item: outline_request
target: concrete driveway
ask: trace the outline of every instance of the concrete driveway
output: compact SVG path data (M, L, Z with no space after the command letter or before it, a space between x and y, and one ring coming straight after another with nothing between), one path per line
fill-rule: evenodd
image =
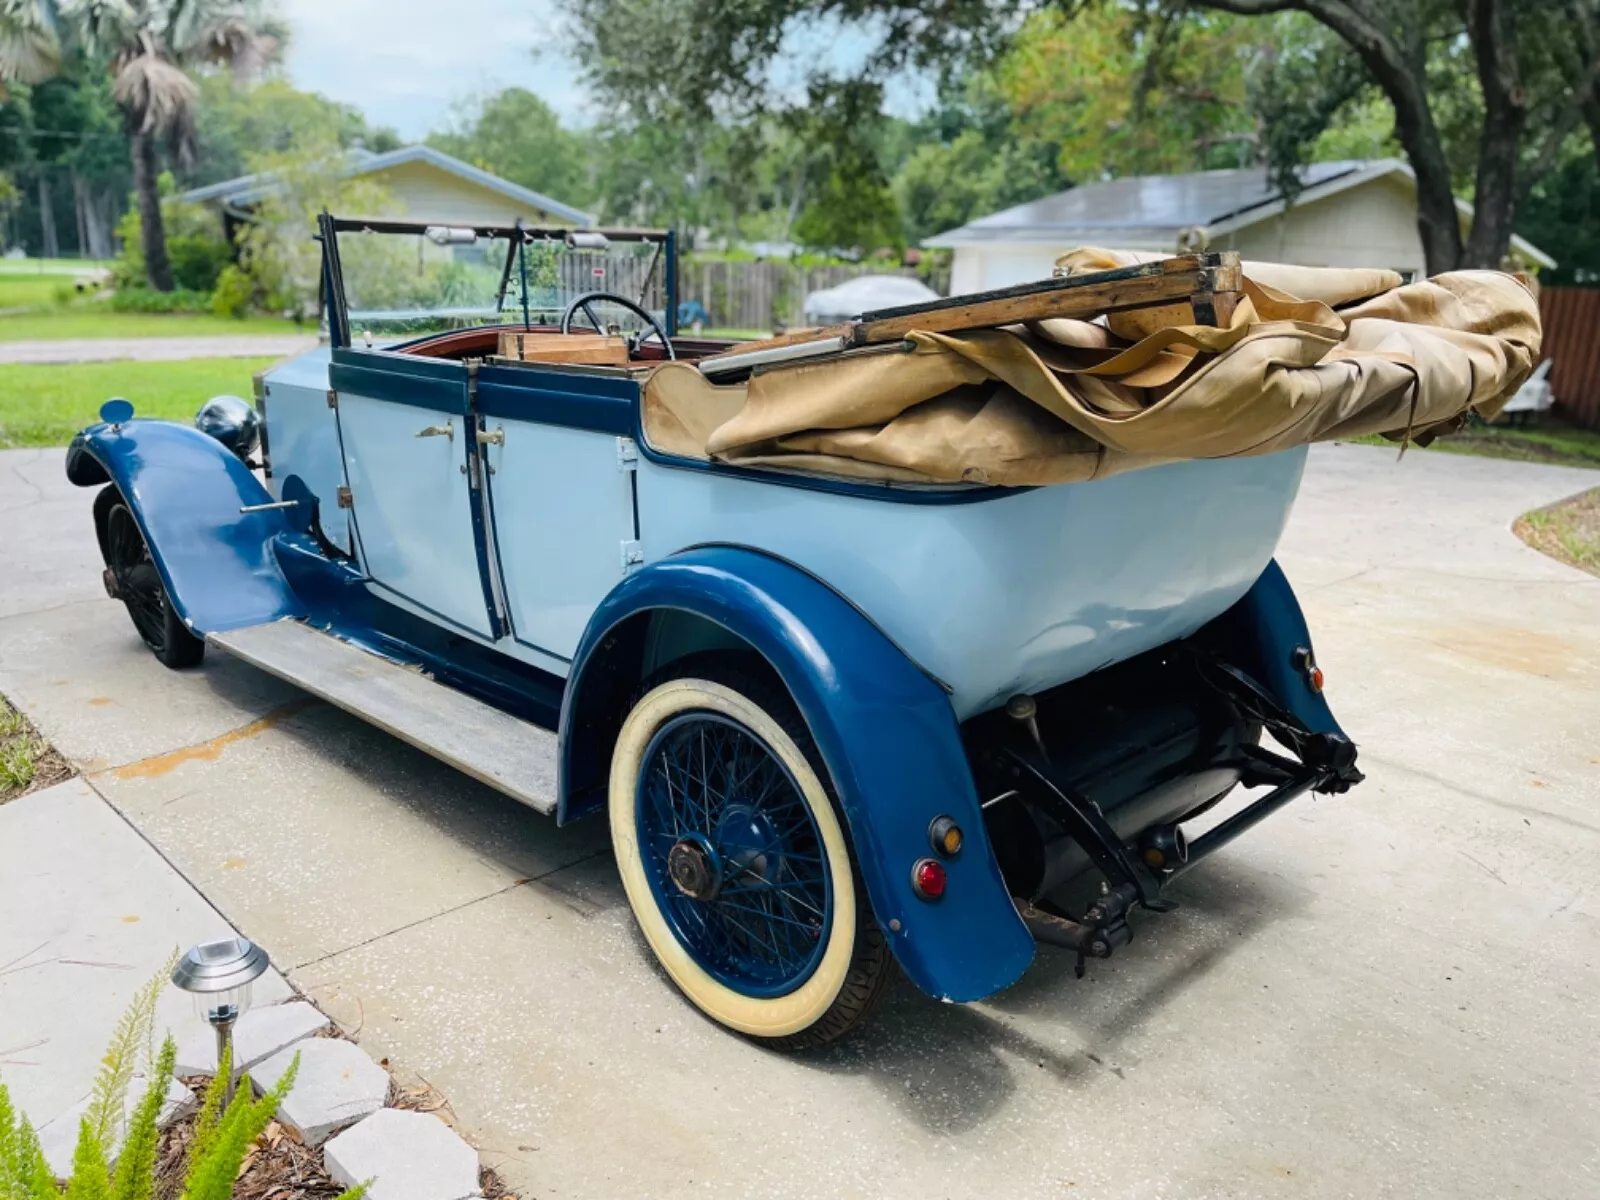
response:
M402 744L220 655L187 674L168 673L145 653L120 606L101 597L88 494L65 484L57 451L0 454L0 685L166 857L370 1050L437 1085L487 1157L524 1196L1574 1197L1600 1194L1600 895L1600 582L1527 550L1507 530L1517 513L1600 483L1600 473L1351 446L1317 446L1281 559L1308 609L1335 709L1360 745L1370 781L1344 798L1300 801L1182 881L1180 912L1139 922L1133 946L1077 983L1069 956L1046 948L1022 982L983 1005L940 1006L903 984L875 1025L843 1045L802 1060L769 1055L709 1025L674 994L636 936L598 824L561 830Z

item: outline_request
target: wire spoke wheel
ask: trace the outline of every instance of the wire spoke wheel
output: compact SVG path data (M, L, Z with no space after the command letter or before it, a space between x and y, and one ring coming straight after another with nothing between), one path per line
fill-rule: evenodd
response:
M123 600L136 627L147 645L159 656L166 648L167 602L165 591L143 538L128 508L120 504L112 508L107 527L108 564L116 580L119 598Z
M867 1019L896 977L893 955L871 912L828 773L788 692L751 655L708 650L676 661L645 683L623 724L613 749L608 799L612 843L629 904L652 952L682 993L709 1017L774 1049L799 1050L841 1037Z
M751 996L783 995L805 981L813 972L826 941L832 910L832 884L820 832L792 775L757 735L721 714L700 712L680 715L659 728L645 753L638 784L638 835L650 884L677 938L711 976Z
M95 515L109 586L123 603L139 635L158 660L171 669L197 665L203 658L205 642L187 627L177 613L142 532L130 508L115 487L108 487L96 498Z

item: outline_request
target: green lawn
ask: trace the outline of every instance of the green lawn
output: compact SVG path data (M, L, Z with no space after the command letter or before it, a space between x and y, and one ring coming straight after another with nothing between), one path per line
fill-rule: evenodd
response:
M99 406L115 394L131 400L139 416L190 420L201 405L213 395L226 392L250 398L252 394L252 374L276 361L269 358L247 359L200 359L172 362L118 362L59 365L0 365L0 448L65 445L77 431L96 420Z
M82 304L0 317L0 341L159 337L222 336L230 335L316 333L314 325L298 327L291 321L276 317L255 317L236 319L203 314L165 314L121 313Z
M1522 428L1502 425L1470 426L1460 432L1436 440L1428 449L1436 451L1600 469L1600 431L1580 429L1550 415L1544 415L1535 426ZM1382 437L1372 436L1354 440L1365 443L1397 448L1399 444Z
M0 309L47 306L55 303L58 289L71 286L71 279L67 277L44 275L16 275L0 274Z
M0 258L0 277L22 275L41 275L72 276L99 269L109 269L113 264L108 260L68 259L44 259L30 258L18 259Z

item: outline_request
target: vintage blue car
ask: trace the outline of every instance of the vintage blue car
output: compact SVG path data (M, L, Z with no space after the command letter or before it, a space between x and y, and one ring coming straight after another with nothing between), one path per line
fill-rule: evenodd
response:
M1331 715L1300 608L1272 557L1300 481L1306 450L1158 466L1099 481L1032 488L900 484L740 466L661 450L641 409L641 386L667 360L729 363L730 342L679 337L672 233L435 226L323 217L327 346L277 366L258 379L255 408L224 398L206 405L195 426L137 418L115 399L70 447L69 478L91 488L107 586L162 663L189 668L212 646L295 683L563 823L605 813L626 893L647 942L684 995L717 1022L781 1049L825 1043L864 1021L900 969L931 996L976 1001L1016 981L1042 941L1096 959L1128 943L1132 908L1169 909L1168 882L1295 797L1358 782L1354 749ZM1227 817L1186 838L1184 827L1238 790Z

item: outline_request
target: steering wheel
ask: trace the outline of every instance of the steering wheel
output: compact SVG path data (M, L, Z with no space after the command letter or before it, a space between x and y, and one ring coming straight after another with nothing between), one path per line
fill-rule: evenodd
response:
M584 313L597 333L605 334L605 327L596 316L590 305L596 301L607 301L625 308L637 315L649 326L649 330L629 339L630 360L651 333L659 339L665 349L669 359L676 360L675 351L663 328L652 315L638 304L620 295L602 291L595 291L578 296L566 309L560 323L560 333L569 334L573 317L580 310Z

